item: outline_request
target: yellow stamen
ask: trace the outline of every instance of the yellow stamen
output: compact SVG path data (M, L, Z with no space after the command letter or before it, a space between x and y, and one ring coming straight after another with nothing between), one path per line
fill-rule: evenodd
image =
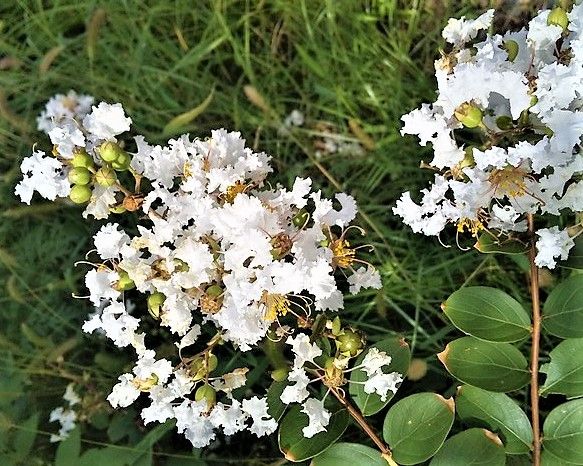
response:
M277 316L285 316L290 310L290 302L288 298L284 295L280 294L271 294L264 291L262 296L261 301L265 306L266 310L264 318L267 321L271 322L276 320Z
M132 384L139 390L143 392L149 391L157 384L159 379L155 374L151 374L151 376L145 379L135 378L133 379Z
M466 230L472 234L475 238L479 232L485 229L483 223L479 220L475 219L463 218L458 222L457 227L457 232L462 233Z
M247 190L248 186L241 181L237 181L234 185L229 186L226 191L221 197L228 203L232 203L237 195L243 193Z
M514 197L522 196L527 193L525 180L528 176L526 172L517 167L509 166L502 169L493 170L489 177L489 181L494 185L497 192Z
M347 240L341 239L337 239L332 241L330 245L333 255L333 264L341 268L347 268L351 266L354 262L356 253L355 249L350 248L350 244Z

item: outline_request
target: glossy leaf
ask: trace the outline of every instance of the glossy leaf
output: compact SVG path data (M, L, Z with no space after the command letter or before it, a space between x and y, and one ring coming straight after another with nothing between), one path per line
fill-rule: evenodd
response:
M367 446L353 443L337 443L313 459L310 466L387 466L387 462L382 458L381 453L377 450Z
M569 339L563 341L555 348L550 353L550 362L542 365L540 371L547 375L544 385L540 389L541 395L558 394L562 394L568 397L574 397L583 396L583 338Z
M80 455L81 447L80 428L78 427L72 430L67 438L59 443L56 453L55 460L55 466L69 466L77 463Z
M583 275L575 275L564 281L555 287L548 297L544 304L543 313L543 325L545 330L551 334L563 338L579 338L583 337Z
M394 460L400 465L412 465L425 461L435 454L443 443L453 424L455 407L453 399L445 399L436 393L420 393L403 398L390 408L385 419L383 429L383 436L393 453Z
M527 384L530 378L526 359L517 348L507 343L495 343L483 341L469 336L455 340L447 345L444 351L437 356L451 375L463 382L487 390L497 392L506 392L519 389Z
M280 397L288 383L286 379L283 381L276 381L272 382L272 383L267 391L267 395L266 395L268 406L268 414L272 417L277 421L279 421L285 412L287 406L281 401Z
M406 374L409 367L411 355L409 346L402 338L394 337L379 342L371 346L385 352L392 357L392 361L384 373L397 372L401 374ZM368 394L364 392L363 384L351 383L349 387L350 395L364 416L368 416L376 413L385 407L395 394L390 391L384 403L378 394ZM368 378L363 370L355 370L351 373L350 382L365 382ZM355 362L355 366L361 364L368 351L368 350L360 355Z
M515 401L505 394L492 392L468 385L464 385L458 388L456 399L456 406L459 417L467 423L477 422L502 436L506 452L512 454L529 453L532 442L532 429L528 417Z
M583 399L577 399L560 405L554 409L548 414L543 427L543 446L551 455L569 464L583 465Z
M474 428L459 433L447 440L431 461L429 466L505 466L506 462L506 457L503 445L500 439L494 434L487 430L478 428Z
M453 293L442 305L443 311L455 326L466 334L489 341L500 342L512 342L522 340L530 335L531 327L529 315L520 303L503 291L489 287L476 286L463 288Z
M563 262L559 262L559 265L566 268L577 269L583 269L583 237L580 236L574 240L575 244L573 248L569 252L569 256L567 260Z
M305 438L303 434L302 429L308 425L308 416L301 412L301 406L293 405L281 421L278 433L279 448L287 460L295 462L299 462L313 457L324 451L336 442L345 430L348 424L349 416L345 408L339 409L332 413L329 424L326 431L321 432L310 438Z

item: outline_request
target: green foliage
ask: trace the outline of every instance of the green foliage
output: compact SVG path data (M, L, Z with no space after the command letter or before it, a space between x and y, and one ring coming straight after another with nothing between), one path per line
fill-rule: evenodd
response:
M568 397L574 397L583 396L583 356L583 338L565 340L558 345L550 353L550 362L541 366L540 371L546 374L545 384L540 389L541 395L558 394L562 394Z
M483 341L470 336L457 339L448 344L443 352L438 355L441 362L452 375L463 382L477 387L496 392L506 392L519 389L529 382L529 374L527 366L527 360L517 348L507 343L495 343Z
M473 428L457 434L446 441L442 447L430 462L430 466L506 466L506 457L502 443L498 437L491 432L484 429Z
M506 293L495 288L479 286L462 288L453 293L442 305L443 311L456 327L467 334L487 341L508 343L521 340L530 335L530 317L521 304Z
M324 452L313 458L310 466L387 466L387 462L381 457L381 453L377 450L363 445L351 443L344 443L340 442L333 445Z
M507 454L520 454L529 452L532 444L532 428L527 416L517 403L505 394L492 392L468 385L458 387L456 398L457 415L466 423L482 425L501 435Z
M430 393L419 393L405 398L399 401L388 410L383 427L383 436L391 449L396 462L403 465L410 465L422 462L430 458L436 453L443 443L452 426L454 418L454 404L453 399L445 399L438 394Z
M544 304L543 313L543 321L544 329L551 334L563 338L579 338L583 337L583 275L575 275L559 283L550 294Z
M293 405L281 421L278 432L278 437L279 447L281 451L289 461L296 462L300 462L313 457L328 449L341 436L348 426L349 418L347 411L343 408L339 408L332 412L327 430L319 433L310 438L306 438L301 430L308 425L308 416L301 412L301 407L297 405Z
M385 371L386 373L397 372L401 374L406 374L409 366L411 356L409 346L402 338L394 337L379 342L371 346L390 355L392 359L390 364ZM361 383L351 383L349 389L351 397L361 411L363 415L368 416L375 414L385 407L393 397L394 393L389 392L385 401L383 402L378 394L368 394L364 392L364 385ZM353 371L350 378L351 382L364 382L368 378L365 372L361 368ZM361 364L368 351L368 349L356 359L355 366Z
M555 459L571 464L579 465L583 464L583 399L578 399L561 404L550 412L546 418L543 427L543 447L546 452L550 453L550 459L549 466L551 466ZM554 462L556 465L565 463Z

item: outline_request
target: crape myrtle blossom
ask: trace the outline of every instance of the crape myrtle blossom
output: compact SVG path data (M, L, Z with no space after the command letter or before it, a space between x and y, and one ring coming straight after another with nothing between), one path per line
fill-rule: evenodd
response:
M329 199L306 178L296 178L290 189L269 183L270 156L247 148L240 133L217 129L205 140L182 135L163 145L150 145L143 136L127 137L131 122L120 104L94 103L92 98L71 93L52 98L39 119L39 128L48 134L53 146L51 155L38 151L22 162L23 179L16 188L16 194L29 204L35 191L49 200L68 196L71 201L86 206L82 216L106 220L93 237L94 247L80 264L90 265L85 277L86 297L96 308L83 325L84 332L105 335L116 347L129 349L135 356L134 368L119 376L107 399L113 408L123 408L145 398L149 402L140 413L145 423L175 420L178 428L198 449L215 439L217 430L229 435L245 429L259 436L271 434L278 426L269 413L266 398L241 396L249 367L238 367L227 373L218 361L226 343L238 351L252 351L266 339L287 339L295 358L282 398L285 403L304 402L302 409L310 417L304 433L307 437L325 429L330 417L322 401L309 396L308 377L330 385L330 373L335 373L335 386L347 382L329 367L327 376L314 360L326 354L303 333L295 333L293 327L310 328L316 313L341 311L346 290L356 295L363 288L381 288L380 273L360 256L361 247L350 242L364 231L351 224L358 213L355 198L342 192ZM361 340L350 340L351 330L338 328L329 337L340 342L333 360L346 372L349 360L363 350ZM370 372L365 391L383 396L401 380L399 375L388 377L379 369ZM170 341L174 354L158 355L159 336L152 336L152 327L162 327L154 333ZM137 214L137 227L124 230L121 214ZM128 305L128 293L136 306Z
M49 416L49 422L59 422L60 426L58 434L51 434L50 438L50 442L58 442L66 439L70 433L76 426L76 422L78 419L78 414L73 407L81 402L81 399L75 391L75 383L71 383L67 385L63 398L66 402L66 406L61 406L52 410Z
M450 222L457 225L458 232L468 231L473 235L509 236L526 230L526 214L558 214L583 211L583 157L581 153L581 137L583 133L583 102L580 91L583 87L583 5L579 4L568 13L559 8L539 12L524 29L498 34L490 34L494 11L490 10L475 20L450 19L442 34L450 48L435 64L438 89L436 102L422 106L403 117L402 134L417 135L422 146L431 145L434 154L429 166L436 171L433 181L419 196L405 191L392 211L415 231L430 236L438 236ZM567 232L554 229L539 231L537 265L553 268L557 258L566 258L573 243L566 239ZM553 251L542 251L542 247L550 247Z

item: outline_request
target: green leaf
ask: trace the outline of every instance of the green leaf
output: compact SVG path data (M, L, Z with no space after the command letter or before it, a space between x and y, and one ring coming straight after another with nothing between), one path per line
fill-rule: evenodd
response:
M484 429L474 428L459 433L447 440L431 461L429 466L506 466L506 457L503 445L499 438L491 432Z
M128 464L132 464L130 458L133 452L129 450L121 448L117 448L114 446L110 446L103 448L96 448L85 451L79 459L78 463L72 463L76 466L127 466Z
M454 418L455 405L453 399L445 399L436 393L419 393L407 397L399 401L390 408L384 421L383 434L385 440L393 452L393 457L396 462L403 465L411 465L425 461L436 453L443 443L451 428Z
M579 236L581 237L576 238L574 247L569 251L569 256L566 262L559 262L559 265L566 268L575 269L583 269L583 237Z
M284 414L287 407L281 400L280 397L284 389L288 384L286 380L282 381L275 381L274 380L267 391L266 399L267 397L268 411L269 415L273 418L278 422Z
M550 362L542 365L540 371L547 375L544 385L540 389L541 395L545 396L551 394L562 394L570 398L574 397L583 396L583 357L583 338L565 340L550 352Z
M332 413L329 424L326 431L321 432L310 438L305 438L303 434L302 429L308 425L308 416L301 412L301 407L295 404L284 417L280 424L278 435L279 448L287 460L295 462L299 462L313 457L324 451L337 441L348 425L349 416L346 410L342 408L337 410Z
M411 355L409 346L404 339L397 337L393 337L379 342L371 346L387 353L392 359L389 367L383 371L386 373L397 372L401 374L406 374L409 367ZM348 386L350 394L363 415L368 416L375 414L386 406L395 394L388 392L387 399L383 402L378 394L368 394L364 392L364 384L352 383ZM369 379L363 370L358 369L351 372L350 382L363 382ZM355 366L361 364L368 351L368 350L360 355L355 362Z
M541 466L573 466L577 463L568 462L564 461L550 453L548 450L543 450L541 457ZM528 461L527 466L529 466L533 463L529 462Z
M519 302L503 291L490 287L477 286L463 288L453 293L442 305L443 311L455 326L465 333L484 340L496 342L512 342L522 340L530 335L531 327L529 315Z
M171 135L179 132L201 114L205 111L212 101L214 96L214 87L202 103L188 111L181 114L175 117L168 122L164 128L163 133L166 135Z
M563 461L569 462L576 465L583 465L583 399L577 399L560 405L551 411L548 415L544 423L543 430L543 445L545 449L554 456Z
M55 466L68 466L76 464L78 462L81 449L80 427L77 427L71 431L69 435L65 440L61 441L57 449L55 459Z
M528 417L515 401L505 394L491 392L475 387L465 385L458 388L456 399L457 412L460 418L466 422L477 421L503 436L505 449L508 454L520 454L529 452L532 444L532 429Z
M336 443L324 452L314 458L309 466L387 466L387 462L382 457L379 451L363 445L352 443Z
M527 384L530 378L526 359L517 348L507 343L495 343L483 341L470 336L460 338L448 344L443 352L437 356L452 376L465 383L495 392L506 392L519 389Z
M478 239L474 246L479 251L483 253L497 253L513 255L514 254L523 254L528 252L528 244L523 243L513 238L497 238L489 233L483 233Z
M555 287L548 297L544 305L543 312L543 325L546 331L553 335L563 338L579 338L583 337L583 275L575 275L564 281Z

